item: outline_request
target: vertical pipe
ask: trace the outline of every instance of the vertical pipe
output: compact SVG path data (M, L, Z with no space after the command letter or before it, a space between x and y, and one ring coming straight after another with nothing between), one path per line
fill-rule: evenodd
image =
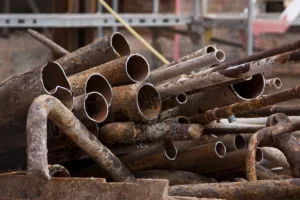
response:
M247 55L252 55L253 51L253 32L252 28L253 12L253 4L252 0L248 0L248 11L247 15L248 13L247 29Z
M114 11L118 13L118 0L113 0L112 4L114 4L112 6ZM113 26L112 29L113 33L118 31L118 30L117 26Z
M153 13L158 13L159 11L159 0L153 0Z
M195 20L198 19L199 15L199 6L200 8L199 0L193 0L194 4L193 2L194 11L193 9L194 18Z
M201 14L203 18L207 13L208 5L208 4L207 0L202 0L201 3Z
M98 37L103 37L103 30L101 26L100 25L97 29L97 33ZM97 10L98 14L102 13L103 9L102 10L102 5L98 0L97 5Z
M175 33L174 36L174 41L173 54L173 58L174 60L178 60L179 58L179 47L180 35ZM179 14L180 12L180 7L181 1L179 0L175 0L175 14ZM175 28L176 30L176 27Z

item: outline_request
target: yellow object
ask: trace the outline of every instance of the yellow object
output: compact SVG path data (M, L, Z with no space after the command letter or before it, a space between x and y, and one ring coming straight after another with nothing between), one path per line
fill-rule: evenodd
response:
M114 11L104 0L99 0L100 3L122 24L123 24L126 29L131 33L141 42L159 59L165 64L169 64L169 61L166 59L157 51L146 41L133 29L115 12Z

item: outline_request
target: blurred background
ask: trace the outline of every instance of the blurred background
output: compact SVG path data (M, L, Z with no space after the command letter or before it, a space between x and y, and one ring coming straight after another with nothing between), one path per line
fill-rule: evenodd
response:
M225 51L228 61L250 54L291 42L299 39L300 33L300 0L107 0L106 2L133 28L169 61L175 60L207 45L212 44ZM29 36L26 31L28 27L40 32L69 51L73 51L92 42L95 38L105 36L117 31L121 32L127 39L133 51L141 54L146 57L153 69L163 64L142 44L107 12L97 0L0 0L0 81L32 67L43 63L48 59L56 59L57 57L50 49ZM270 72L267 76L276 76L281 78L283 82L283 89L288 88L298 83L298 77L300 70L293 66L287 66L287 68Z

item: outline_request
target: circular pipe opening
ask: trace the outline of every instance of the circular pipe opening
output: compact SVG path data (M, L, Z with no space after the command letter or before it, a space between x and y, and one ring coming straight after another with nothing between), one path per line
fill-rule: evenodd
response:
M117 53L122 57L131 53L130 47L126 39L122 34L117 32L118 33L114 33L111 37L111 45L116 53Z
M170 160L175 160L177 156L177 149L175 145L174 146L173 142L166 142L165 145L165 153L166 157Z
M224 52L221 50L217 50L215 54L216 58L219 62L223 62L224 61L226 57Z
M257 165L258 164L261 163L263 160L263 150L262 152L261 148L257 148L256 151L255 161Z
M265 85L265 79L263 75L261 74L257 74L252 76L252 79L242 82L236 84L232 84L231 87L232 90L237 96L238 97L243 100L249 100L260 97L263 94Z
M127 58L126 66L126 70L129 78L134 82L142 82L146 80L148 78L150 70L149 65L146 59L142 56L137 54L133 54Z
M190 124L191 123L189 119L187 117L183 116L177 116L176 119L179 124Z
M182 94L178 94L176 97L177 102L180 104L185 104L187 101L187 95L184 93L180 93Z
M282 86L282 82L279 78L275 78L274 84L276 88L276 89L280 89Z
M236 135L235 138L234 142L236 150L241 150L246 149L246 143L245 138L241 135Z
M210 45L206 47L206 53L209 54L207 53L211 53L217 50L216 49L214 46Z
M98 73L94 74L92 74L87 80L85 89L86 93L95 92L97 92L103 95L109 105L111 105L112 99L112 89L110 84L105 77Z
M159 94L153 85L146 83L142 85L141 85L138 91L138 100L137 105L140 112L143 117L148 120L156 119L159 115L161 110L161 99Z
M107 117L108 113L108 105L106 100L102 94L95 92L94 92L87 94L84 103L84 108L86 112L87 117L94 122L99 123L103 122Z
M215 151L218 157L223 158L226 154L226 149L225 145L221 142L216 142L215 147Z
M57 86L55 93L52 94L52 96L53 96L61 101L63 105L67 107L70 110L72 110L73 106L73 101L74 99L71 91L63 87Z
M47 93L51 94L55 92L57 88L57 86L60 86L65 88L69 90L71 90L71 87L69 82L64 71L60 65L58 63L54 62L47 62L42 68L42 72L41 70L42 76L42 80L43 86L45 89Z

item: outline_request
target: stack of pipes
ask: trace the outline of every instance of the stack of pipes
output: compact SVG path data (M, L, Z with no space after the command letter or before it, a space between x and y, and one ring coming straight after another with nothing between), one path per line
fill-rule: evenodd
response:
M150 72L149 64L142 55L132 54L128 43L122 34L116 32L110 36L98 39L92 43L73 52L69 52L33 30L28 30L32 36L65 56L59 59L31 69L27 72L4 81L0 84L0 131L1 135L0 146L1 172L24 170L27 166L27 175L48 180L52 177L47 164L61 164L69 171L68 175L80 177L103 177L110 181L133 181L137 178L152 178L169 179L169 199L180 199L180 196L204 198L251 199L259 198L268 199L299 197L300 155L300 145L297 132L300 128L299 106L278 106L274 104L300 97L300 86L277 92L282 86L280 78L265 79L263 72L300 62L300 41L265 51L230 62L225 62L225 53L214 46L210 45ZM275 198L268 196L269 190L279 195Z

